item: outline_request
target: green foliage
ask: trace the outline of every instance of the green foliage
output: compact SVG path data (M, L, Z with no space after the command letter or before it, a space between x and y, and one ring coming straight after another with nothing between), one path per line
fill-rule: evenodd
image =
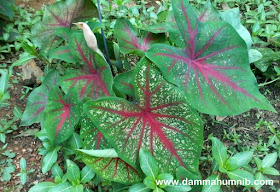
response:
M80 192L87 191L87 188L83 185L88 182L94 178L95 174L92 169L88 166L83 167L82 172L80 169L77 164L72 161L68 159L66 161L66 172L64 175L62 169L56 164L53 166L52 171L52 175L54 178L54 183L50 182L45 182L39 183L30 188L29 192L35 192L39 191L48 192L67 191Z
M190 191L191 187L187 185L174 185L165 183L163 182L173 181L174 178L172 174L166 173L160 173L157 161L156 160L151 154L151 153L142 149L141 148L139 152L140 162L140 166L142 170L146 177L145 178L142 183L135 184L133 185L129 188L129 192L145 191L147 192L152 191L156 192L160 191L173 192L171 191L181 192Z
M4 152L3 153L4 150L7 146L7 144L0 148L0 158L1 156L0 165L0 180L2 181L6 181L6 182L10 181L11 177L12 177L11 175L16 169L15 165L12 164L13 160L13 159L16 155L16 154L11 152L8 150L7 150Z
M32 187L29 191L91 191L85 187L89 184L102 190L107 185L112 186L113 190L146 191L190 191L192 187L185 185L171 185L157 181L187 178L192 179L201 179L199 171L199 163L203 140L203 123L197 111L208 114L222 116L239 114L252 108L257 108L275 111L264 96L259 93L256 79L250 68L251 61L261 70L270 61L267 71L279 58L269 59L262 49L256 48L256 38L252 37L245 27L238 9L230 9L219 13L209 2L199 9L193 8L188 1L173 0L171 5L173 11L169 11L170 5L169 1L155 2L160 6L157 10L153 7L147 8L145 4L126 7L131 1L114 1L114 7L106 1L102 1L105 19L104 25L96 21L96 7L88 0L65 0L46 7L42 21L36 23L32 28L32 37L23 38L21 45L25 52L18 61L14 62L9 70L11 75L13 66L20 66L30 59L39 58L48 64L41 85L33 90L29 96L26 109L23 114L21 125L28 126L40 122L42 129L37 135L44 145L37 150L42 157L42 172L52 171L55 183L43 182ZM219 139L212 137L212 156L208 154L207 160L213 163L213 171L206 176L207 180L214 180L226 177L235 180L248 179L252 182L258 178L264 178L264 174L278 175L280 173L272 167L277 159L277 153L268 154L262 161L254 155L259 148L272 147L279 151L279 133L274 129L270 129L272 135L269 141L269 146L261 144L253 150L230 151ZM192 191L220 191L222 186L193 186ZM65 175L56 162L60 154L65 159ZM71 24L78 21L88 21L89 29L76 24L78 29ZM109 29L106 37L113 37L102 41L100 33L101 28ZM276 81L280 73L280 69L275 67L270 78ZM110 58L105 59L103 41L108 43ZM229 137L236 145L241 143L238 133ZM256 161L257 169L248 169L251 163ZM85 167L80 171L80 162L86 163ZM199 1L194 5L198 7L203 1ZM23 165L22 177L26 177ZM262 187L249 184L247 187Z

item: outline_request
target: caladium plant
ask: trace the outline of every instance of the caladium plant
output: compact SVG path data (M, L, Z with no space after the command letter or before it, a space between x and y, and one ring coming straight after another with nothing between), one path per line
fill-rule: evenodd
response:
M133 167L118 157L100 157L83 153L82 154L82 158L83 162L87 164L93 168L95 172L103 178L113 181L122 183L126 184L133 183L141 181L141 176L138 170ZM98 150L103 149L107 149L111 148L109 143L105 139L103 135L96 127L93 123L88 117L84 115L81 121L81 136L83 139L83 149L93 149Z
M258 89L256 80L250 68L247 47L243 40L233 28L227 23L222 21L210 22L203 22L199 21L198 17L190 5L188 1L178 0L173 0L172 5L175 19L182 36L185 44L184 48L179 48L164 44L155 44L145 55L158 66L166 79L170 82L175 84L184 92L189 103L200 112L221 116L238 114L254 107L268 110L275 111L264 96L261 95Z
M69 28L73 22L86 20L90 19L95 16L97 16L97 10L94 4L89 0L62 0L46 7L45 10L42 22L36 24L32 29L32 36L33 34L32 41L44 52L48 52L51 47L52 49L55 42L56 35L54 34L54 30L59 27L64 27Z
M46 108L44 114L45 124L44 124L48 134L50 141L54 143L60 143L70 138L74 131L76 124L80 121L81 107L79 101L78 103L78 98L77 89L73 88L65 95L56 87L51 90L49 94Z
M132 53L137 54L135 55L143 56L145 53L151 46L152 45L156 43L161 43L165 41L165 39L164 35L160 34L153 34L152 32L148 32L146 31L140 36L136 29L133 26L128 20L124 19L118 19L116 23L114 29L114 33L120 45L120 51L125 54Z
M56 70L54 70L49 72L43 81L42 85L33 90L31 94L29 95L27 105L22 117L21 122L21 126L26 126L30 125L34 123L41 123L43 122L44 112L48 98L48 96L50 89L57 86L59 79L59 72Z
M108 64L103 56L95 52L89 48L86 42L82 33L74 33L71 37L71 47L70 51L74 58L82 64L81 69L67 69L62 79L60 84L64 92L68 92L69 89L74 86L78 88L79 96L79 100L85 97L89 97L95 99L99 97L106 96L114 95L112 90L113 78L112 73Z
M134 167L137 167L138 153L141 147L151 152L160 164L161 169L166 171L172 171L180 165L187 167L191 171L196 172L198 168L198 160L202 145L202 123L197 113L191 108L187 104L184 97L178 89L164 80L160 73L147 59L143 59L138 65L135 74L134 84L136 96L140 102L136 105L120 98L110 97L100 99L96 101L88 101L84 106L84 110L111 145L116 149L120 157Z

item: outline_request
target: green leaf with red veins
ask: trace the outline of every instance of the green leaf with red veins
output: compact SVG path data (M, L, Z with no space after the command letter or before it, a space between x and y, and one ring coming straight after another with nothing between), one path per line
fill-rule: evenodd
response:
M79 100L85 97L90 97L94 99L105 96L114 95L112 90L113 78L110 68L104 57L93 51L88 47L85 41L82 33L75 33L71 38L71 52L75 59L84 65L79 69L67 69L64 76L62 78L60 84L64 92L68 92L71 87L77 87L79 96Z
M83 162L93 168L94 171L101 177L107 180L108 180L125 184L139 183L142 180L140 172L127 163L120 158L113 158L95 157L82 153L81 157L82 157Z
M93 3L89 0L66 0L64 1L60 1L46 7L45 10L42 22L40 22L32 27L32 39L33 43L37 46L44 52L48 52L49 49L52 48L55 42L56 35L53 33L57 27L64 27L69 28L73 22L80 21L84 21L90 19L95 16L97 16L97 10Z
M51 88L57 86L57 82L59 79L59 72L56 70L52 70L54 71L49 72L47 76L45 78L41 86L34 89L30 95L29 94L27 105L22 117L20 126L28 126L33 124L34 123L38 123L43 121L43 119L44 115L43 115L46 105L48 99L48 95Z
M76 63L76 61L73 57L70 51L70 47L68 46L58 46L60 47L50 50L49 54L49 58L52 59L59 59L69 63Z
M148 49L154 44L157 43L162 43L166 40L165 39L164 35L160 34L154 34L150 32L144 32L141 36L129 21L125 19L118 19L116 23L114 29L114 34L118 40L120 47L120 51L125 54L132 53L134 53L140 56L143 56Z
M197 16L200 22L206 22L217 21L221 20L219 12L216 10L210 2L209 0L208 2L204 4L202 8L197 10L196 11Z
M259 92L256 79L250 68L247 48L245 43L235 30L227 23L221 21L200 23L188 1L178 0L172 1L173 9L177 24L185 41L185 45L184 49L162 44L154 45L146 54L148 58L156 64L160 69L167 81L176 84L181 90L185 92L187 100L191 105L199 111L204 113L223 116L238 114L255 107L261 109L275 111L266 98Z
M131 97L135 97L134 84L133 85L134 70L130 70L130 71L123 73L122 73L118 75L114 78L114 85L113 83L114 88L118 90L119 92Z
M110 148L110 145L106 142L104 137L103 135L96 127L90 119L90 118L83 114L81 118L81 128L80 133L81 137L83 140L83 148L86 149L106 149Z
M157 160L161 170L166 172L173 171L180 165L187 167L190 171L197 171L198 167L198 162L202 145L202 133L203 129L201 120L198 114L186 104L185 99L179 89L165 81L158 70L153 67L151 63L146 59L142 59L138 64L135 73L136 74L134 82L136 95L139 99L138 105L133 104L123 99L110 97L100 99L96 101L88 101L84 106L84 110L98 128L103 134L107 140L115 149L120 157L134 167L137 167L138 154L141 147L150 151Z
M48 98L47 104L44 115L44 120L45 118L44 124L48 134L49 138L53 144L55 142L60 143L66 140L71 137L74 131L75 126L79 122L81 110L80 103L78 102L78 98L77 89L73 88L65 95L57 88L55 88L50 91Z

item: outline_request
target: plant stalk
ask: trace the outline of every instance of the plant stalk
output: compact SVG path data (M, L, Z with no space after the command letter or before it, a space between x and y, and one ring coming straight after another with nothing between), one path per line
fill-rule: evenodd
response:
M276 81L280 80L280 76L275 79L271 81L257 85L260 87L263 87L272 83Z

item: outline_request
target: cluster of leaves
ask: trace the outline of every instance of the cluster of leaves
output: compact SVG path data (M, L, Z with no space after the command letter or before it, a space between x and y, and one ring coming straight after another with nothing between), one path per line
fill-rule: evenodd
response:
M249 33L240 23L239 13L236 9L221 13L217 12L209 3L199 10L192 8L188 1L178 0L172 1L172 11L167 13L165 22L150 26L145 30L138 30L127 19L118 19L114 26L114 35L119 42L115 49L125 55L134 54L141 58L135 67L131 70L121 63L117 66L109 66L102 53L103 47L99 45L93 50L89 44L89 37L94 38L93 32L83 27L83 33L71 27L72 22L88 19L96 15L96 8L87 0L64 0L47 7L42 20L32 28L33 37L32 41L41 51L43 56L49 60L61 60L72 65L65 70L49 69L41 85L33 90L29 97L26 109L23 115L21 125L26 126L40 122L42 129L37 135L44 145L38 152L43 156L42 172L45 173L55 165L60 149L66 159L74 154L90 167L101 177L110 181L125 184L140 183L145 173L144 185L156 191L171 191L175 189L170 186L155 186L155 179L171 178L170 172L180 178L188 176L199 178L198 166L202 143L203 124L197 111L208 114L222 116L239 114L252 108L257 108L275 111L264 96L260 94L255 77L250 68L249 57L252 41ZM58 179L59 184L48 183L52 188L47 191L54 191L62 186L68 189L73 188L83 191L79 174L72 178L71 171L80 169L71 161L67 160L70 170L66 180ZM223 166L227 161L232 162L227 157L219 163L222 173L236 173L243 165L230 164ZM148 158L154 163L157 174L148 173L144 160ZM94 32L101 25L94 22L88 24ZM114 78L111 68L116 69L118 74ZM150 153L153 157L142 154L144 150ZM113 56L112 60L121 58ZM110 54L116 56L120 53ZM183 188L179 190L190 190Z
M212 141L212 153L214 160L212 166L212 174L206 180L221 180L222 174L226 174L231 180L244 180L246 179L251 182L245 183L244 184L245 187L254 187L257 191L264 185L258 184L260 185L255 185L254 180L265 181L269 179L262 174L271 175L280 175L279 171L272 167L276 163L277 159L277 152L268 154L261 161L258 156L254 156L254 162L257 166L257 168L252 168L249 164L253 159L254 151L245 151L237 153L230 157L228 157L228 151L221 141L211 135L209 137ZM210 190L214 192L219 192L222 186L218 185L204 185L202 191L208 191Z
M12 177L11 175L16 169L15 165L12 164L13 160L13 159L16 155L16 154L11 152L8 150L7 150L4 152L3 152L7 146L7 144L0 148L0 159L1 157L0 164L0 180L3 181L10 181L11 177Z
M64 175L63 171L57 163L53 166L51 171L54 178L54 183L52 182L45 182L39 183L32 187L29 191L30 192L38 192L36 191L47 192L67 191L84 192L92 192L92 190L84 186L87 182L88 182L93 178L94 178L95 174L91 168L92 167L86 166L82 168L84 169L80 170L80 169L76 163L68 159L66 162L66 172Z

